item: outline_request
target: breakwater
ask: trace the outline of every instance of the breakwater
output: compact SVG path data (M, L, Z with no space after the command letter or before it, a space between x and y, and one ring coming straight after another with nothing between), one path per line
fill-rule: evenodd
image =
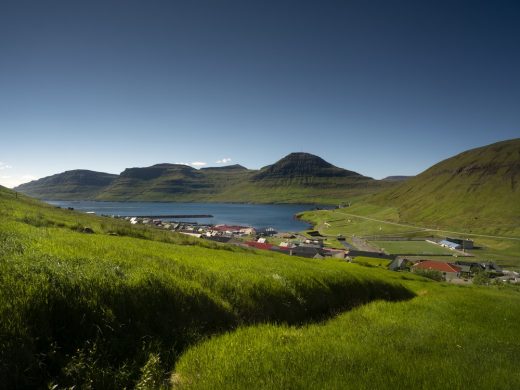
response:
M180 214L176 215L135 215L131 217L139 218L160 219L174 219L195 218L213 218L214 216L210 214Z

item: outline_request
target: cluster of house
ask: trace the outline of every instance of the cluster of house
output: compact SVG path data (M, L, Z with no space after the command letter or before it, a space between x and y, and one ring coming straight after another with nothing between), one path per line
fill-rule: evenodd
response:
M388 268L395 271L406 271L431 270L440 272L444 279L448 281L459 279L470 279L478 272L486 272L491 275L497 280L514 283L520 283L520 273L513 271L504 270L493 262L481 262L457 261L453 263L431 260L411 260L401 257L394 257L380 253L361 251L353 249L336 249L324 247L323 238L313 237L309 239L294 240L296 237L290 233L279 233L271 227L257 229L247 226L219 224L215 225L203 224L192 222L168 222L158 219L135 217L123 217L132 224L140 224L151 225L195 237L220 242L233 244L248 248L273 251L287 255L318 259L331 258L343 259L350 261L357 256L385 258L392 260ZM448 237L436 243L454 250L469 249L474 248L473 241ZM282 240L278 245L268 242L269 237L274 237Z
M145 218L139 217L123 217L132 224L142 224L154 226L194 237L220 242L233 244L248 248L273 251L284 254L318 259L329 258L338 258L345 259L349 251L328 248L324 248L323 239L305 239L294 242L295 236L290 233L278 233L273 227L258 228L256 229L249 226L229 225L225 224L209 225L192 222L166 222L160 219ZM279 239L284 240L277 245L268 242L268 238L274 236Z
M249 236L257 234L276 234L275 230L271 228L260 229L256 229L252 227L220 224L221 225L202 224L194 222L170 222L157 219L138 217L123 217L132 224L140 224L149 225L164 229L173 231L198 238L203 238L221 242L228 242L234 238Z
M241 244L242 246L264 250L268 250L292 256L297 256L316 259L333 258L345 259L348 252L344 250L328 248L324 247L322 240L310 240L308 239L297 242L283 241L276 245L267 242L266 237L261 237L253 241L246 241Z
M424 271L439 271L446 281L450 281L458 279L462 279L467 280L471 278L476 274L482 272L486 272L492 277L503 282L520 283L520 273L513 271L505 270L492 262L480 262L458 261L452 263L430 260L423 260L413 261L403 258L398 257L392 261L388 267L390 270L399 271L404 270L414 272L421 270Z

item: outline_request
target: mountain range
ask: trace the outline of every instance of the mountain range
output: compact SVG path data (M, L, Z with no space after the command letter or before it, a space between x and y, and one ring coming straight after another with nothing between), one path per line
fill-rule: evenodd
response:
M197 169L186 165L162 163L147 167L125 169L120 175L84 170L72 170L50 176L18 186L15 190L33 197L49 200L155 201L193 201L275 203L289 203L293 202L331 204L343 203L355 199L359 203L393 207L398 213L400 222L435 227L453 227L465 232L483 231L506 235L520 235L520 137L469 150L440 162L414 177L391 176L379 181L333 165L321 158L307 153L291 153L275 163L254 171L238 165Z
M393 207L398 211L400 221L438 226L453 226L469 232L472 228L499 233L520 232L520 139L513 139L466 151L436 164L415 177L395 176L378 180L332 165L321 158L307 153L291 153L275 163L257 170L248 169L240 165L197 169L186 165L164 163L142 168L127 168L119 175L81 170L69 171L24 184L14 189L31 196L49 200L157 201L192 201L278 203L309 203L336 204L354 199L367 203Z
M47 177L18 186L15 190L37 198L49 200L92 200L115 201L220 201L243 202L276 202L335 203L351 197L367 194L393 185L393 183L375 180L355 172L337 167L314 155L306 153L291 153L273 164L264 167L259 170L251 170L239 165L196 169L186 165L164 163L142 168L127 168L119 175L82 170L72 170Z

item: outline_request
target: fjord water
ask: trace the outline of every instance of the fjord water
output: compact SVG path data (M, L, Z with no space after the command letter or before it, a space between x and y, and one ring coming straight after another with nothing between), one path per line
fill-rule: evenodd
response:
M251 226L256 228L267 227L272 227L280 231L300 231L306 229L309 225L295 218L295 214L303 211L312 209L316 206L305 204L247 204L225 203L183 203L161 202L110 202L88 201L47 201L47 203L64 208L71 207L79 211L92 211L99 215L137 216L142 215L209 215L213 215L213 218L189 218L185 220L201 223L218 224L229 224Z

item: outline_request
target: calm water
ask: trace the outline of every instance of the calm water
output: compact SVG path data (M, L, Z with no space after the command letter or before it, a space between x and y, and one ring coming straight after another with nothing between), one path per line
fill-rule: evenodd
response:
M70 207L80 211L93 211L97 214L126 216L147 215L208 214L215 216L211 218L187 219L191 221L200 223L221 224L232 224L257 227L272 227L280 231L300 231L306 229L309 225L296 219L294 215L301 211L313 209L313 205L296 204L286 205L233 204L229 203L181 203L159 202L107 202L85 201L48 201L48 203L65 208Z

